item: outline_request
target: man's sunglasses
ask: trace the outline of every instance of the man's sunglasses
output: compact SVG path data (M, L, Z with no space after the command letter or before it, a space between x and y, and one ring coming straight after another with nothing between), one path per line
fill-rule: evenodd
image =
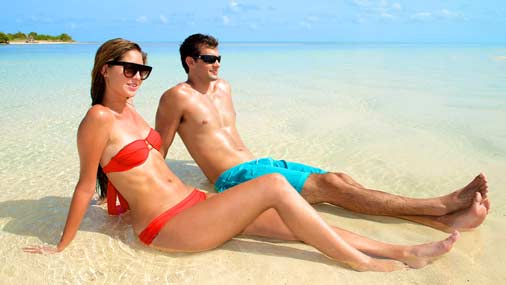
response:
M152 67L150 66L127 62L117 61L109 61L105 64L107 64L110 66L123 66L123 73L125 77L130 78L134 77L137 73L138 71L139 73L142 81L148 78L152 70Z
M192 57L195 59L200 59L204 62L208 64L214 64L216 61L221 62L221 56L209 55L200 55Z

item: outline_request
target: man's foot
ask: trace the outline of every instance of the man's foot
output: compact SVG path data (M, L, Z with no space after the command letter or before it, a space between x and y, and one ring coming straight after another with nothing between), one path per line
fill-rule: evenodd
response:
M442 198L444 205L446 205L446 215L460 210L469 208L472 204L476 193L480 193L485 200L488 196L488 187L486 178L484 174L481 173L473 179L470 183L461 189L447 195Z
M413 246L408 247L408 248L404 254L404 257L400 259L410 267L413 268L420 268L430 263L437 258L442 255L448 252L459 237L460 235L458 231L454 231L449 237L443 240L436 242Z
M461 210L448 215L442 216L437 218L438 221L448 227L447 232L456 230L463 231L468 231L473 229L477 227L482 224L486 217L490 209L490 199L483 199L480 192L476 192L474 199L471 206L466 209Z

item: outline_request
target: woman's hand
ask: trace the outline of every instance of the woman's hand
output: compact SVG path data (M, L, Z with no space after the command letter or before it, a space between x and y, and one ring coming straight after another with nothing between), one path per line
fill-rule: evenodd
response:
M48 245L36 245L34 246L28 246L23 248L23 251L28 253L37 254L52 254L57 253L61 251L57 247Z

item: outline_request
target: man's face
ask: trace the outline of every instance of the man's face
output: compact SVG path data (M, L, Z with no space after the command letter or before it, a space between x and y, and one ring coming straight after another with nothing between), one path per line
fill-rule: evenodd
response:
M200 50L199 57L194 58L195 63L193 72L205 78L208 78L210 81L214 81L218 79L218 71L220 67L220 63L218 58L219 56L219 52L217 48L211 48L203 46L198 50Z

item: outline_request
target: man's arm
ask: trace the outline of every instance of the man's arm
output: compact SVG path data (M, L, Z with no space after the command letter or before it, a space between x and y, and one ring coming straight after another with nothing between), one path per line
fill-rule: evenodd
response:
M168 90L161 96L156 114L155 129L160 133L162 141L160 152L165 159L169 148L173 141L178 128L180 123L183 116L183 112L179 100L182 99L183 94L179 94L181 93L180 87L176 86Z

